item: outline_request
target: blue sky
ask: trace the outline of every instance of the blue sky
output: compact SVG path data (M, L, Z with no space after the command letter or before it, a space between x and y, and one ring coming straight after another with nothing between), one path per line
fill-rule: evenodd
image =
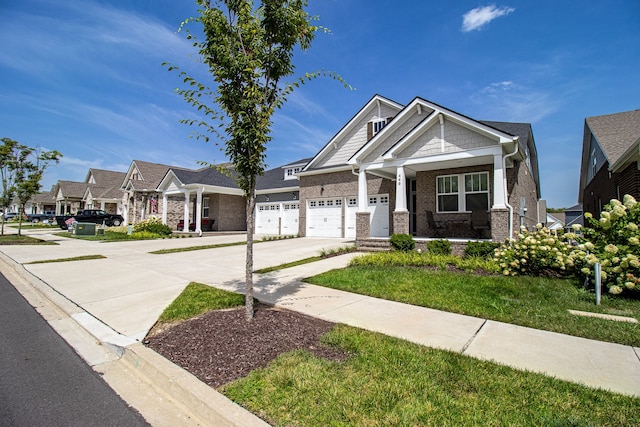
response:
M417 95L475 119L531 123L538 151L543 197L550 207L568 207L576 204L584 117L640 109L640 3L636 0L579 1L538 0L495 3L460 0L456 2L351 0L310 0L309 9L331 33L318 34L311 49L294 56L298 75L324 68L339 73L357 90L349 91L331 79L317 79L293 93L284 107L276 113L267 160L270 168L313 155L376 93L405 105ZM90 168L126 171L133 159L196 168L199 161L221 162L226 159L218 146L188 138L193 130L177 121L194 116L194 111L173 91L180 83L178 76L160 65L168 61L204 80L208 76L189 41L177 29L182 20L195 14L195 4L189 0L67 0L55 3L49 0L0 0L0 134L34 147L62 151L64 159L49 169L43 181L46 190L59 179L82 181Z

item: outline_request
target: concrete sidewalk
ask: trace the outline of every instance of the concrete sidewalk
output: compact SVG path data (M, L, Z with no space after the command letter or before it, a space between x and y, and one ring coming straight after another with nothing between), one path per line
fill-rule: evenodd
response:
M244 240L245 236L217 236L188 239L111 243L90 242L60 238L51 233L33 231L42 238L56 241L60 246L2 246L3 272L8 265L54 298L62 299L65 312L102 342L124 353L123 360L133 360L134 371L140 366L163 365L168 372L176 368L171 364L166 365L137 342L146 334L164 308L193 280L225 289L242 292L244 288L244 245L154 256L150 251L165 248L224 243ZM616 344L606 343L398 303L305 284L302 279L331 269L344 267L355 254L349 254L254 277L256 297L264 302L324 319L387 334L431 347L448 350L526 370L544 373L557 378L640 397L640 349ZM256 269L317 255L319 251L347 245L346 240L305 238L260 243L255 246L254 263ZM26 262L75 256L99 253L107 258L87 261L21 265ZM199 387L190 378L179 390ZM170 374L166 384L158 387L167 388L175 374ZM195 406L206 404L196 398ZM152 377L162 377L156 372Z

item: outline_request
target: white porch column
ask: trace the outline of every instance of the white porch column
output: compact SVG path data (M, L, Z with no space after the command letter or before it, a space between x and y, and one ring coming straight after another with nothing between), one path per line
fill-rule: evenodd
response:
M203 188L199 188L197 189L196 200L196 221L195 226L196 230L195 231L200 234L202 233L201 223L202 217L202 200Z
M103 199L100 203L100 208L101 210L105 210L105 202Z
M358 212L365 212L368 205L367 183L366 176L366 172L362 169L360 169L358 177Z
M494 168L493 203L492 209L502 209L506 208L506 203L507 199L505 182L506 176L506 172L504 169L502 154L495 154L494 157Z
M168 197L166 193L163 193L163 197L162 214L162 223L166 225L167 223L167 209Z
M183 231L185 232L189 232L189 216L190 218L189 212L190 196L191 192L187 191L185 193L184 209L184 213L183 217L184 223Z
M396 189L395 212L403 211L401 212L407 211L407 205L406 180L404 168L402 165L397 168L396 179Z

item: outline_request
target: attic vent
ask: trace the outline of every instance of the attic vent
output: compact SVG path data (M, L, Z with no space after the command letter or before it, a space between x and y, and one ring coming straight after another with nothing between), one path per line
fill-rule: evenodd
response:
M378 133L390 122L392 118L386 118L384 119L376 119L371 121L367 123L367 140L371 139Z

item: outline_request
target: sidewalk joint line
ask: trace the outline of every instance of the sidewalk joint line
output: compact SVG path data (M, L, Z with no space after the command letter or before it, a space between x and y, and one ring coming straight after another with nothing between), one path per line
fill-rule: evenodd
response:
M463 347L459 353L464 354L468 348L472 343L486 324L489 321L485 319L480 326L472 336Z

